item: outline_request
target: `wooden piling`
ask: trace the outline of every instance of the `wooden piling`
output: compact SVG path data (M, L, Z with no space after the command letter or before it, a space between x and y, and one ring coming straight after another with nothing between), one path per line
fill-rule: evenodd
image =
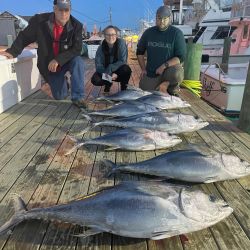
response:
M249 63L248 72L246 81L244 93L242 103L240 115L239 125L238 125L240 129L241 129L246 132L250 134L250 97L250 61Z
M230 37L228 37L224 39L223 53L222 58L221 69L224 71L222 72L228 73L228 69L229 59L231 46L232 38Z

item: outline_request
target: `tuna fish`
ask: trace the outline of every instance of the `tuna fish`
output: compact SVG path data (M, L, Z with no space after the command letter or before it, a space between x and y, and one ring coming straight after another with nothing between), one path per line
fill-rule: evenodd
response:
M145 91L142 90L142 89L134 87L135 86L128 85L128 86L127 90L118 92L114 94L107 96L103 96L96 99L98 101L104 100L109 101L122 101L131 100L135 100L143 96L145 96L151 94L151 92Z
M194 150L183 150L170 152L142 162L126 164L127 165L116 165L112 162L107 160L101 161L105 166L113 170L108 174L110 174L121 171L124 172L131 172L144 174L163 177L167 179L170 178L190 182L207 183L238 178L243 177L250 174L250 163L242 160L236 156L219 153L210 156L206 156Z
M151 113L140 115L131 116L126 118L113 119L109 119L99 122L93 123L91 117L87 115L83 114L84 117L90 121L90 125L83 130L80 134L86 133L88 131L92 128L96 126L110 126L128 128L144 128L152 130L164 131L173 134L188 132L196 131L208 125L208 122L206 122L197 117L189 115L182 114L176 113L155 112Z
M126 101L125 103L121 103L117 104L110 108L102 110L98 110L90 112L88 112L88 115L99 115L103 116L122 117L128 117L134 115L146 113L157 112L159 111L159 109L152 105L136 101Z
M140 151L153 150L165 148L174 146L182 141L179 137L175 136L171 136L166 132L152 130L144 129L124 129L120 130L117 130L113 132L100 137L83 141L79 141L75 147L65 154L67 155L73 152L77 149L84 145L89 144L105 145L109 147L108 150L125 149L125 150Z
M176 235L192 232L206 228L215 224L228 216L232 213L233 209L227 205L224 201L208 195L201 191L189 189L184 187L171 185L157 182L124 182L116 186L90 195L79 200L72 201L66 204L58 205L45 208L35 208L28 211L25 207L23 200L15 195L14 200L15 213L12 218L0 227L0 235L7 233L15 226L25 220L35 219L50 220L56 220L88 227L91 228L77 237L86 237L104 232L108 232L117 235L138 238L149 238L154 240L158 240Z
M160 109L176 109L181 108L190 107L191 105L185 101L184 101L180 98L175 96L171 96L161 92L156 91L151 94L146 96L144 96L136 100L147 104L150 104Z

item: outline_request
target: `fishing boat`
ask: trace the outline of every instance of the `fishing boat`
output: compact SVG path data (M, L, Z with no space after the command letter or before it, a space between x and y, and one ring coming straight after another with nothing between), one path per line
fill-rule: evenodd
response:
M223 51L224 38L228 37L232 37L232 41L229 60L230 63L245 63L249 61L250 57L249 35L248 32L249 28L248 26L249 22L250 2L249 0L242 1L234 0L229 12L228 8L223 10L219 9L210 9L199 24L199 29L194 38L194 42L203 44L203 52L202 63L221 63Z
M238 115L241 109L242 100L244 92L247 73L249 63L242 63L240 64L229 64L228 73L225 74L221 69L221 68L214 64L212 65L202 65L201 70L201 81L203 86L202 97L204 99L218 109L218 110L227 115Z

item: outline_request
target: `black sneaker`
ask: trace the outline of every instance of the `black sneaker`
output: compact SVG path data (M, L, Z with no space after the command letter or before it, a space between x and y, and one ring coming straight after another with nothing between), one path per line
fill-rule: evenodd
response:
M121 91L123 91L127 89L127 84L125 85L121 85Z
M83 100L85 99L81 99L79 100L72 100L72 103L76 106L81 109L87 109L86 101Z
M109 93L111 88L111 85L107 85L107 83L104 88L104 93Z

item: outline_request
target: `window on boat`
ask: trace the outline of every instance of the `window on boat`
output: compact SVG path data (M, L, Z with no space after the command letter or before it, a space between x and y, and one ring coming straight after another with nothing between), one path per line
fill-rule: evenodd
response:
M243 34L243 39L247 39L248 37L249 25L244 25Z
M223 39L227 37L231 36L231 35L236 28L237 27L227 26L219 26L211 38L212 39Z
M204 26L200 28L196 34L193 40L194 43L196 43L204 32L205 31L207 27L205 26Z

